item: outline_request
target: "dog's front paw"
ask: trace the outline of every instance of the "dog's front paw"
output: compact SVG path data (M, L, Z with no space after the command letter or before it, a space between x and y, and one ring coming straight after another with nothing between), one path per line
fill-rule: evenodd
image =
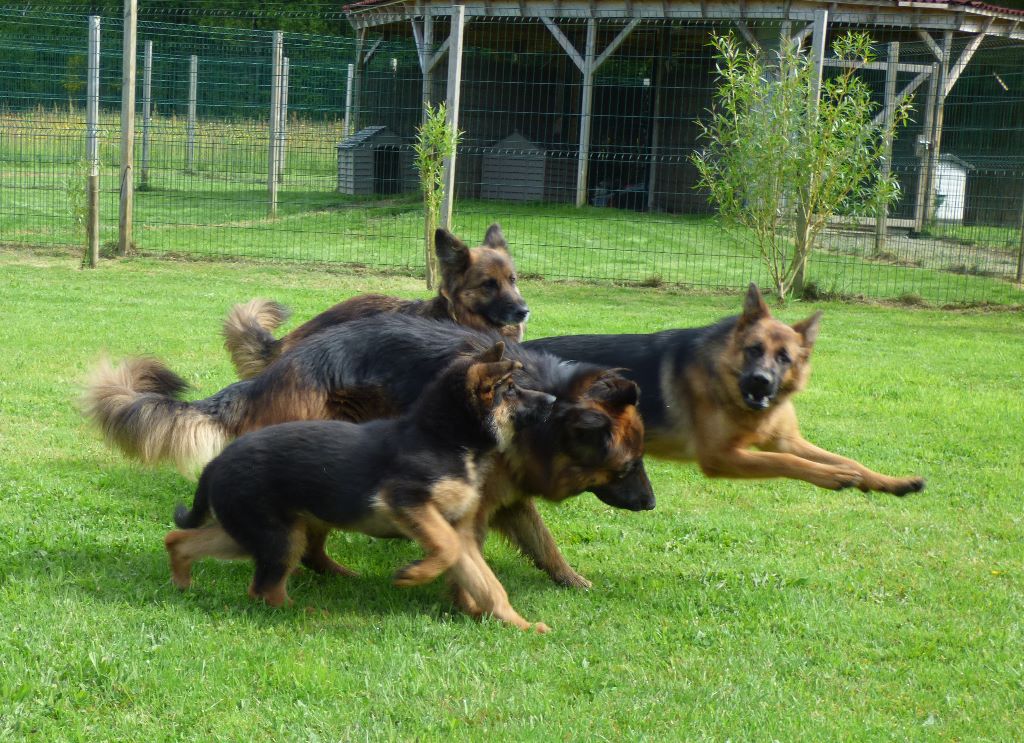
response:
M569 570L554 574L551 579L557 584L564 587L584 589L584 590L592 588L592 582L574 571Z
M918 477L912 478L904 478L896 479L893 484L887 491L897 496L903 496L911 493L922 492L925 488L925 479Z
M538 622L532 625L532 629L541 634L545 634L551 631L549 627L545 624L541 622Z

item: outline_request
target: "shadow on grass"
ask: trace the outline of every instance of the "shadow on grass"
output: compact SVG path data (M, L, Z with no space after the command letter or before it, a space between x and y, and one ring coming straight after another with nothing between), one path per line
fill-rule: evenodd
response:
M71 594L84 602L97 601L112 604L176 606L210 616L250 616L268 624L294 621L296 612L382 617L428 615L433 617L462 616L449 601L443 578L413 589L398 589L390 583L396 569L422 556L420 547L403 539L382 540L347 532L334 532L327 547L333 558L361 573L355 578L319 575L300 568L288 583L294 607L276 610L248 599L246 591L252 576L252 563L205 560L193 566L193 587L183 592L172 586L162 538L170 528L174 504L191 503L194 484L168 469L149 470L129 465L102 467L87 459L55 460L48 469L53 479L43 484L39 509L22 540L0 566L0 583L6 591L34 591L36 586L47 585L46 594ZM498 558L488 560L514 601L539 601L545 594L585 597L573 589L561 589L519 555L494 548ZM588 576L600 583L606 577L601 574Z

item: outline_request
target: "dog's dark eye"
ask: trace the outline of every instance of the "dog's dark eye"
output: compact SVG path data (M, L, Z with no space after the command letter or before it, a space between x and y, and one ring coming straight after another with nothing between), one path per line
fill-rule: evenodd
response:
M747 357L751 359L755 359L760 358L763 354L763 349L761 345L753 345L745 348L744 351Z
M617 475L619 479L624 478L634 473L639 465L639 460L634 460L618 471Z
M482 285L485 289L494 290L498 288L498 283L495 279L491 278L484 281Z
M779 351L776 357L779 363L786 365L790 364L792 360L788 352L784 349Z
M515 285L517 281L517 277L515 275L511 275L513 276L510 276L509 280L512 285Z

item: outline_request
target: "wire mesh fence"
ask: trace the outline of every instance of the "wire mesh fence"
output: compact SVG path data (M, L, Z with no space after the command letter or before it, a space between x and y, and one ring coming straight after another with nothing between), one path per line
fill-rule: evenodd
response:
M472 18L465 29L459 126L464 132L457 159L454 231L477 240L493 220L503 223L521 274L551 279L594 280L729 289L769 280L750 234L724 226L699 188L691 155L701 147L698 123L711 107L717 82L711 34L737 30L767 56L782 33L799 37L804 25L748 15L740 26L723 20L593 19L564 12L544 18L498 14ZM135 162L134 245L147 253L322 261L412 271L422 271L422 213L411 149L425 102L442 102L448 94L448 10L439 7L431 20L402 17L349 36L283 34L287 76L277 121L276 211L270 206L272 31L139 21ZM1024 44L1002 38L959 35L927 43L894 15L890 26L874 18L877 64L858 72L884 104L889 42L900 41L896 91L914 90L913 121L896 136L891 163L901 185L901 199L890 209L884 241L876 238L876 214L849 214L831 224L808 264L812 288L824 294L923 299L935 303L1023 301L1018 274L1024 238ZM82 246L87 18L81 15L0 8L0 173L0 245ZM101 241L108 250L117 242L121 84L121 18L102 18L100 135ZM954 72L959 75L944 98L935 93Z

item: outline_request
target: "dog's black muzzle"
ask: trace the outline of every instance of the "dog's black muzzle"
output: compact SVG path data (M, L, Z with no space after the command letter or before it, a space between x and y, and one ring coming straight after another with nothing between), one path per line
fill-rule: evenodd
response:
M557 398L552 395L537 391L518 388L518 403L515 415L515 429L519 429L545 421L550 416Z
M526 320L529 314L529 307L525 302L519 301L503 301L493 305L486 314L489 320L496 325L500 326L507 325L514 325L522 322Z
M613 507L634 511L651 510L655 508L655 495L644 466L643 461L639 460L633 469L625 476L604 485L592 488L591 491L603 502Z
M744 402L751 410L763 410L768 408L778 392L778 381L775 376L763 370L757 370L749 372L745 372L740 378L739 387Z

